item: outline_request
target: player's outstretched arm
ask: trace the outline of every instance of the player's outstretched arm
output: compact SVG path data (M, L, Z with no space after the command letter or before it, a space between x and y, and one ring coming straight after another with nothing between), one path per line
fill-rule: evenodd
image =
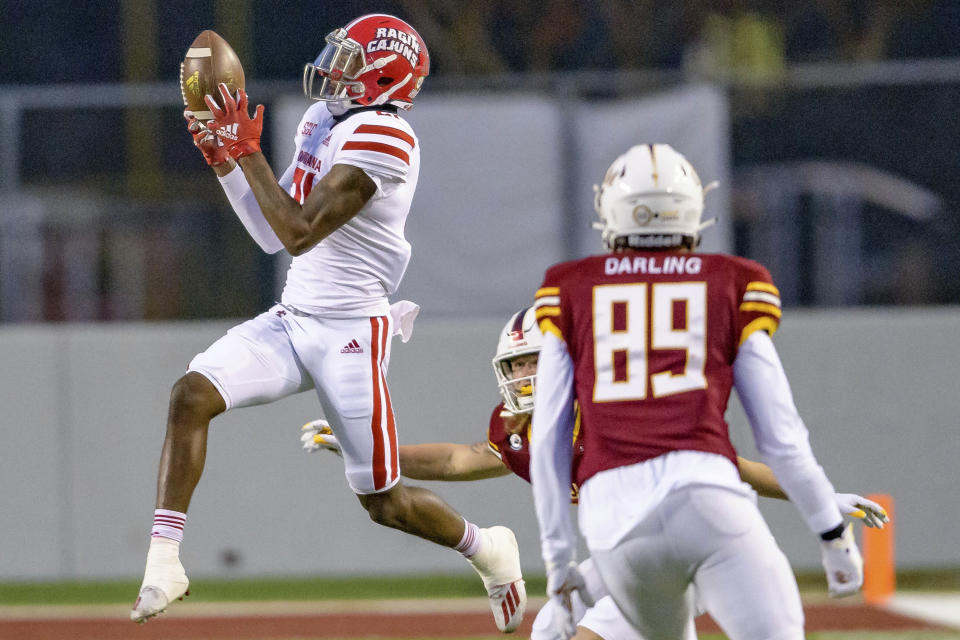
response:
M354 217L374 194L377 188L373 180L360 168L337 163L314 186L302 207L281 188L263 154L241 159L240 164L264 216L288 252L294 256L303 254Z
M762 497L785 500L789 499L777 480L771 469L767 465L738 456L737 460L739 473L742 480L749 485Z
M824 567L831 596L851 595L859 589L863 581L862 559L853 537L850 525L844 526L833 487L811 450L808 432L795 407L787 379L772 341L766 333L759 331L751 335L740 347L734 366L734 384L751 426L758 450L809 527L820 538L822 563Z
M770 467L765 464L738 456L738 465L741 479L752 487L760 496L770 498L785 500L789 499L783 490ZM842 514L861 520L866 527L882 528L889 518L882 506L860 495L848 493L835 493L835 500Z
M218 88L225 107L221 109L210 95L204 98L214 117L207 124L223 142L231 157L238 162L267 222L290 254L296 256L306 252L357 214L376 191L376 184L361 168L336 163L314 187L302 206L281 187L260 149L260 140L263 124L263 105L258 105L252 118L248 112L247 96L244 90L238 90L236 99L230 95L225 84L219 84Z
M445 443L434 443L411 445L400 445L399 450L401 474L406 478L418 480L453 481L469 481L503 476L512 473L489 448L485 442L479 442L472 445ZM326 420L318 419L305 424L301 429L301 442L304 449L309 452L325 450L341 455L340 445Z
M509 475L511 472L489 448L485 441L472 444L433 443L399 446L399 454L401 474L405 477L418 480L463 481L470 481Z

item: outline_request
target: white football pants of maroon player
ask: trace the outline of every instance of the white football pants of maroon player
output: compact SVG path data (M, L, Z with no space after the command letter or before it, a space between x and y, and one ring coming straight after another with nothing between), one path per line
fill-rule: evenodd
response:
M578 564L578 569L595 604L587 608L575 589L571 595L572 614L577 626L588 629L606 640L644 640L621 613L604 585L592 559L588 558ZM556 599L550 598L539 611L531 629L530 640L564 640L561 630L563 625L555 618L565 615ZM693 588L688 593L692 613L682 640L697 640L695 626L692 616L700 613L693 598Z
M732 476L737 470L724 458L698 452L679 452L670 455L692 458L686 462L729 466L731 477L728 485L692 484L670 490L636 520L623 505L639 487L650 486L646 462L595 474L581 487L579 513L580 525L595 564L619 609L645 640L675 640L683 637L691 614L687 590L692 580L696 589L698 604L707 610L731 640L803 640L803 613L796 581L786 557L778 547L756 505L756 494ZM615 540L607 534L612 531L624 532Z
M341 445L347 481L356 494L378 493L391 488L400 479L395 421L386 382L394 320L389 316L346 318L298 315L292 307L277 305L265 313L234 327L190 363L188 370L198 372L210 380L224 399L227 409L265 404L315 387L324 414Z

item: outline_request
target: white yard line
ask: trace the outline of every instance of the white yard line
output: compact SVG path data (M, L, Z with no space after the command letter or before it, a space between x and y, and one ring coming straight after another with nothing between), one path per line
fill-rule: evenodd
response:
M925 620L934 623L960 629L960 594L937 592L909 592L909 593L896 593L885 607L898 613Z

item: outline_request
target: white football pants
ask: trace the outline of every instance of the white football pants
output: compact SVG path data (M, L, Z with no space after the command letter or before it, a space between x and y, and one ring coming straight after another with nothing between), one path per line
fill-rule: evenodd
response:
M196 371L210 380L222 396L228 409L268 403L315 387L324 414L341 446L348 483L356 494L369 494L388 490L400 479L395 419L386 382L393 322L389 315L343 319L296 315L279 304L263 314L234 327L190 363L188 371Z
M644 640L620 612L603 583L591 557L579 563L578 568L595 603L593 607L587 608L575 590L571 597L573 618L578 626L588 629L606 640ZM537 615L532 627L530 640L565 640L558 617L565 615L561 610L561 605L554 599L548 599ZM692 589L690 589L691 614L683 640L697 640L696 630L693 616L699 614L696 604L692 602Z
M777 545L751 497L722 487L706 485L692 485L673 491L613 548L606 550L591 549L591 555L617 606L645 640L682 640L691 614L687 590L692 581L696 588L699 604L706 609L731 640L800 640L804 638L802 608L796 581L786 558ZM629 495L618 495L617 500L630 500Z

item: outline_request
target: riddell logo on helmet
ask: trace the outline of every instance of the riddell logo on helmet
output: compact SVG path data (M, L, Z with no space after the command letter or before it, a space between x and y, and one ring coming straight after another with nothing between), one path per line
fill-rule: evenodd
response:
M238 128L238 123L233 123L233 124L218 128L215 132L217 136L231 140L236 141L238 140L237 132Z
M382 28L377 28L376 37L367 44L366 52L371 53L379 51L394 51L405 58L413 67L417 67L420 51L420 47L417 38L410 34L393 28Z

